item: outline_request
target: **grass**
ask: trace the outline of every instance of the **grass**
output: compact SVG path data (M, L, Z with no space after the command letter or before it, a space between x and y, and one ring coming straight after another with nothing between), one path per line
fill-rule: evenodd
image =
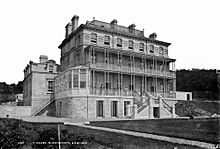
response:
M41 123L25 122L20 120L14 119L4 118L0 118L0 147L7 148L49 148L53 146L53 147L58 148L58 124L59 124L61 128L60 133L61 141L67 143L61 146L63 147L78 148L83 147L87 145L81 144L70 144L70 142L79 142L92 141L92 140L82 135L73 133L68 131L61 123Z
M129 120L115 121L95 122L91 122L91 125L110 128L126 130L148 133L161 135L173 137L183 138L193 140L212 143L220 143L220 134L219 130L220 124L220 119L218 118L206 118L201 119L164 119L142 120Z

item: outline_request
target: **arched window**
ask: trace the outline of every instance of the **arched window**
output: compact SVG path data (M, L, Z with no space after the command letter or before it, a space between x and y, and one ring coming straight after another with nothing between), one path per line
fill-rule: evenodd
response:
M121 38L117 38L117 47L122 47L122 39Z
M159 47L159 54L163 55L164 54L163 47Z
M104 43L105 45L109 45L110 43L110 37L106 35L105 35L104 39Z
M91 36L91 42L92 42L96 43L97 41L97 34L96 33L92 33Z
M150 53L154 53L154 46L152 45L149 46L149 51Z
M140 47L139 50L143 52L144 50L144 43L140 43Z
M132 49L133 49L133 41L131 40L129 40L129 47L127 48Z

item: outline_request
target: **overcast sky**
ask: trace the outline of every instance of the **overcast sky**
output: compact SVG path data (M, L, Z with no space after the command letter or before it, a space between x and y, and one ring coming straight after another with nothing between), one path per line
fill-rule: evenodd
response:
M110 22L114 19L117 19L119 25L128 26L135 22L137 30L144 30L145 36L149 36L152 32L157 32L157 39L163 41L172 43L169 49L169 56L176 59L176 68L179 69L203 68L208 69L220 69L220 50L219 45L220 41L220 0L132 0L56 0L1 0L0 5L0 82L13 83L23 80L23 71L30 60L38 63L40 55L48 55L49 59L53 59L60 64L60 51L57 46L64 40L65 32L65 26L75 14L79 16L79 24L86 24L84 22L93 20L93 16L97 20L106 22Z

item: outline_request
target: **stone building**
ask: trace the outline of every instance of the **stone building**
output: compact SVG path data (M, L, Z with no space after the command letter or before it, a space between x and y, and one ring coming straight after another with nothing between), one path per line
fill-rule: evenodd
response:
M175 60L169 57L169 52L168 48L171 44L163 41L157 40L157 34L153 33L148 37L144 37L144 32L135 28L135 24L132 24L127 27L119 25L115 19L109 23L96 20L82 24L78 26L79 16L74 16L71 21L66 26L66 33L65 38L59 46L61 50L61 56L60 60L62 72L57 75L56 72L52 73L50 78L46 77L39 83L43 85L43 90L45 91L48 81L55 77L54 81L55 85L54 95L56 106L56 116L61 117L84 118L119 118L132 117L143 118L166 117L175 116L174 103L171 99L175 99L176 85ZM50 74L46 63L42 67L47 75ZM37 105L39 100L36 96L36 99L32 100L32 104ZM48 97L52 94L44 94L45 102L48 102ZM42 89L36 90L37 94L41 94ZM30 80L27 74L26 83ZM27 95L26 99L31 97ZM29 71L27 67L27 72ZM31 76L30 78L35 78Z
M54 99L53 95L54 85L54 77L57 76L59 71L61 71L59 65L53 60L48 60L48 57L44 55L41 55L39 59L39 63L37 63L30 61L29 63L24 70L23 91L23 98L24 106L31 106L31 115L35 115L35 113L36 113L48 104Z

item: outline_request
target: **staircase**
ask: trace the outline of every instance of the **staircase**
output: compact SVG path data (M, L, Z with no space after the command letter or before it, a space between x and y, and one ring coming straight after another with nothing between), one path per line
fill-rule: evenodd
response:
M44 110L52 103L55 101L55 98L51 100L38 109L32 114L32 116L36 116L41 114L43 111Z
M157 107L161 109L160 110L159 114L161 118L168 118L172 117L172 107L162 99L162 102L160 106L159 103L159 95L157 96L153 96L150 94L146 92L144 92L144 95L146 96L141 96L138 92L134 91L133 90L134 104L138 105L137 106L137 112L135 118L152 118L149 113L150 111L153 112L152 110L153 107ZM149 106L150 104L151 101L151 107Z

